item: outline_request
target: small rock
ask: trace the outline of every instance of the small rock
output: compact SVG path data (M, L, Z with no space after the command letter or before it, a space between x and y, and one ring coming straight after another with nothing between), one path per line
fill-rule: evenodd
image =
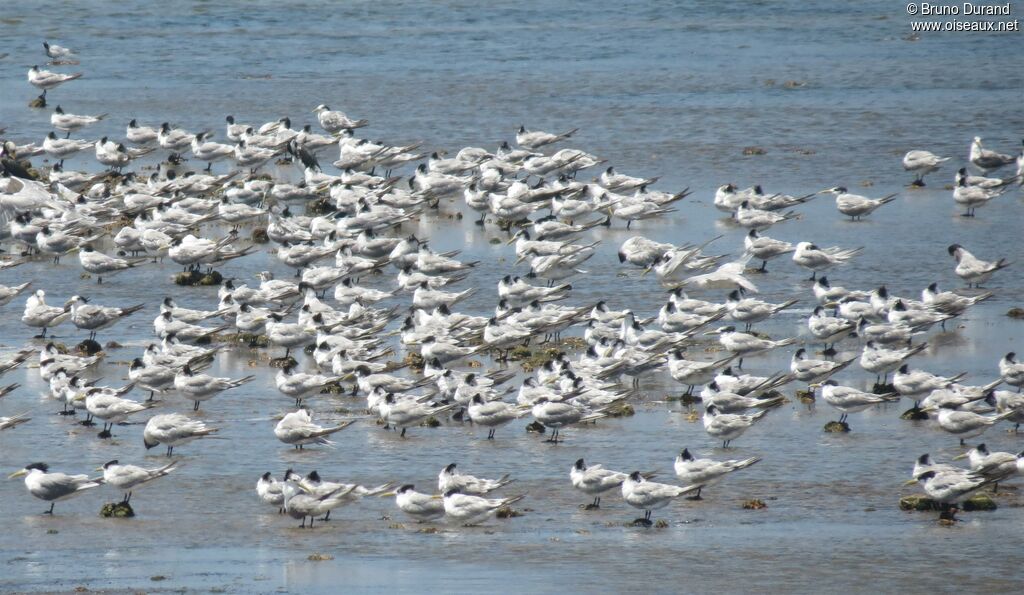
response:
M670 525L666 520L662 519L659 519L654 525L654 527L660 529L664 529L670 527Z
M789 89L795 89L803 87L806 85L806 81L788 80L783 85L784 88Z
M434 416L431 416L420 424L421 427L426 427L435 428L441 426L441 422Z
M627 417L635 415L635 410L632 405L628 404L622 404L608 411L608 414L612 417Z
M436 527L425 527L420 529L416 531L417 533L428 534L437 534L441 531Z
M285 368L297 365L297 361L290 356L285 357L275 358L269 361L269 366L273 368Z
M496 518L504 519L511 518L520 517L524 515L522 513L514 509L510 506L503 506L496 511Z
M59 532L58 530L54 529L48 529L47 532L47 534L58 534Z
M936 511L941 510L941 506L933 500L923 495L912 495L900 498L899 503L900 510L909 511Z
M996 503L990 495L986 493L977 493L969 498L969 499L963 502L963 510L967 512L978 511L989 511L996 510L998 507Z
M335 556L328 554L318 553L314 553L309 555L307 559L310 561L326 561L333 560Z
M270 241L267 232L267 228L261 227L253 230L251 234L251 241L255 243L262 244L268 243Z
M150 577L150 580L156 582L167 580L167 577L163 575L155 575Z
M100 512L100 516L104 518L131 518L135 516L134 512L130 504L123 502L117 502L115 503L107 503L103 505Z
M35 109L40 109L45 108L47 104L44 95L39 95L28 103L28 107Z
M110 350L111 349L118 349L123 348L123 345L115 341L108 341L104 347L104 349Z
M802 403L807 404L811 404L815 402L815 395L814 391L804 390L799 390L795 392L795 397Z
M850 432L850 426L845 422L831 421L826 423L824 427L824 432L839 433L845 433Z
M93 340L87 339L78 344L75 349L78 353L91 356L102 351L101 345L97 342Z
M1006 316L1016 319L1024 319L1024 308L1014 307L1009 310L1006 314Z
M928 420L929 418L928 414L924 412L918 407L914 407L909 409L901 414L900 419L914 421L921 421Z
M746 510L759 510L767 508L767 504L763 500L757 499L753 499L742 502L742 508Z
M742 149L742 155L747 156L764 155L768 152L764 148L755 146L747 146Z
M893 384L875 383L872 388L872 393L880 395L897 392Z
M502 243L501 239L497 238L492 238L487 242L491 245L499 245Z
M534 421L526 426L526 432L533 432L542 434L546 433L546 427L538 421Z

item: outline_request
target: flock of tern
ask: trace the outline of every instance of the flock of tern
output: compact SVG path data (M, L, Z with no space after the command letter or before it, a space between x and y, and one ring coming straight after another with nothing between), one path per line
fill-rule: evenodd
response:
M806 386L842 416L905 398L963 445L997 424L1024 422L1024 365L1010 352L998 364L998 375L977 386L918 367L929 333L994 294L979 289L1010 262L951 244L955 274L969 290L943 291L933 282L918 296L893 296L886 288L846 289L827 277L861 254L861 248L774 240L766 230L798 219L801 204L831 194L841 216L859 220L899 198L894 194L872 199L839 186L797 197L722 185L713 204L748 230L734 260L705 252L710 243L677 245L631 236L618 249L619 262L656 280L666 292L663 308L648 317L601 302L573 305L573 280L602 246L587 238L596 226L631 225L675 212L691 191L656 191L657 178L630 177L583 150L553 147L572 140L575 130L555 134L522 128L495 150L466 146L452 156L414 144L390 145L359 134L370 123L321 104L311 110L319 127L293 128L289 117L253 126L227 115L224 131L188 131L165 123L128 121L124 138L80 138L110 114L72 114L70 98L51 112L52 131L39 144L5 141L0 159L0 202L5 224L0 239L23 255L0 263L14 283L0 286L0 307L25 295L21 321L42 340L6 356L0 374L33 360L62 412L101 421L107 439L121 422L139 421L143 447L202 456L194 441L217 437L220 426L190 416L187 410L216 410L219 394L250 389L254 377L217 377L206 373L221 352L236 347L216 342L223 336L263 337L276 360L275 389L294 407L265 431L293 449L332 447L332 436L357 423L377 423L406 435L430 420L474 424L493 440L505 425L530 418L559 443L562 429L602 420L639 397L643 378L667 371L687 398L699 403L708 443L729 447L784 401L783 386ZM436 491L398 482L372 486L322 480L318 473L262 474L255 486L260 500L308 526L337 508L369 496L392 496L401 512L418 521L477 525L527 495L493 496L513 481L463 475L452 463L441 470ZM253 286L225 275L215 303L182 305L177 298L118 307L104 303L102 288L124 270L151 267L167 258L191 273L230 272L232 260L260 258L240 228L263 226L279 261L297 273L293 281L264 272ZM699 458L686 448L675 460L676 484L657 482L653 472L615 471L579 459L569 470L569 483L596 507L612 492L645 514L637 522L649 526L652 512L682 497L700 498L706 488L759 461L759 457L730 460ZM480 215L476 223L505 229L520 272L508 271L495 288L464 287L477 263L431 249L430 239L409 234L402 226L452 198ZM99 467L100 475L60 473L37 461L18 471L31 495L51 504L109 484L124 493L123 502L148 483L189 472L186 457L150 469L113 460ZM990 451L981 443L967 452L968 469L917 459L912 476L931 498L947 506L1024 470L1024 456ZM104 354L65 353L45 335L68 323L95 341L129 317L152 317L154 341L132 360L124 386L103 386L95 378ZM965 166L956 173L953 199L966 215L1022 185L1024 157L989 151L975 137ZM17 278L17 266L31 259L77 258L83 271L97 279L95 295L53 300L43 279ZM779 258L790 260L814 281L811 292L777 304L760 300L751 277ZM525 376L505 364L518 347L559 340L571 332L586 343L574 356L563 350ZM805 322L813 339L770 338L752 329L800 302L817 304ZM761 377L742 372L743 360L779 348L793 351L790 369ZM902 159L916 186L950 159L915 149ZM32 66L27 81L45 94L82 76ZM365 415L341 419L317 414L310 404L358 398ZM832 378L857 366L876 379L876 391L861 391ZM460 304L473 296L492 295L494 310L484 316L459 312ZM48 406L0 418L0 429L17 431ZM64 161L92 151L99 166L82 172L64 167ZM44 43L47 56L66 64L76 57L70 49ZM839 343L860 351L854 358L834 359ZM147 159L160 165L147 177L132 163ZM489 358L499 365L491 370L469 365L472 358ZM32 167L30 158L48 157L51 168ZM700 356L714 336L717 357ZM587 183L580 173L596 168L601 172ZM990 176L1009 167L1017 170L1005 178ZM326 154L339 154L328 172Z

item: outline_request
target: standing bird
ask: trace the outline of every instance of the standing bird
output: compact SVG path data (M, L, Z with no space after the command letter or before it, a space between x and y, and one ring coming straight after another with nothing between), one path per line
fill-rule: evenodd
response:
M686 485L698 485L697 494L690 499L701 500L701 490L720 481L728 474L747 468L760 461L760 457L752 457L741 460L733 460L717 461L710 459L699 459L694 457L688 449L684 448L680 455L675 458L674 469L678 478Z
M95 470L103 472L103 480L110 485L125 492L122 502L129 504L133 491L155 480L165 476L176 469L177 461L173 461L161 467L148 469L133 465L121 465L117 459L108 462Z
M929 151L923 150L911 150L906 153L902 159L902 163L904 170L915 174L915 179L910 185L923 188L925 184L923 177L927 174L938 170L941 164L949 160L949 157L940 157Z
M701 485L691 485L683 487L647 481L639 471L634 471L623 481L621 490L623 498L629 505L644 511L644 517L635 520L633 524L641 524L648 527L652 525L650 518L653 510L664 508L676 498L699 490Z
M874 211L880 207L894 200L898 193L888 195L879 199L871 199L864 196L849 193L846 187L838 186L825 191L835 195L837 210L844 215L850 216L852 220L858 220Z
M427 522L436 520L445 516L444 502L435 496L415 491L413 484L405 484L394 491L380 494L380 497L395 497L398 508L419 522Z
M970 163L985 173L990 172L1005 166L1016 162L1016 157L1011 155L1003 154L984 148L980 137L974 136L971 146L969 157Z
M50 118L51 124L56 129L67 132L66 138L73 132L100 121L105 118L108 114L103 114L96 116L71 114L64 111L60 105L57 105Z
M365 119L353 120L341 111L333 111L326 105L320 104L312 112L317 114L318 121L323 129L333 134L339 133L346 129L350 130L366 126L369 122Z
M353 424L355 420L350 420L334 426L325 427L314 423L308 409L301 409L287 414L277 423L274 429L275 436L284 443L293 445L295 449L302 450L305 444L319 444L330 446L335 444L326 437Z
M67 74L57 73L46 70L42 70L37 66L32 66L27 75L29 83L38 88L43 90L43 97L45 97L47 91L69 81L77 79L83 76L83 73Z
M46 41L43 41L44 53L53 60L68 60L73 58L75 54L71 49L55 44L51 44Z
M479 524L497 513L499 509L506 507L525 498L525 494L503 499L489 499L478 496L462 493L456 488L444 494L443 500L446 517L450 520L467 526Z
M723 440L723 448L727 448L731 441L739 437L758 421L768 414L768 409L751 415L721 413L715 405L709 405L705 410L702 420L706 432L713 437Z
M536 149L571 137L579 129L577 128L559 134L554 134L541 131L528 131L522 124L516 134L516 141L518 146L527 149Z
M820 385L823 400L841 412L839 423L845 423L849 413L862 411L876 404L899 401L900 397L896 392L878 395L839 385L834 380L828 380L818 385L812 385L812 389Z
M774 239L766 236L759 235L757 229L751 229L744 239L744 244L746 252L750 253L754 258L762 260L762 266L758 269L762 272L766 272L767 261L789 253L793 253L796 249L792 243Z
M792 258L796 264L812 272L811 281L816 280L817 273L824 271L845 263L855 256L862 252L863 248L845 249L833 247L823 249L810 242L799 242Z
M953 244L948 247L947 252L956 259L957 265L954 271L956 275L968 283L968 289L973 285L979 288L981 284L989 280L995 272L1007 267L1011 264L1002 258L995 262L985 261L976 257L959 244Z
M607 492L620 487L629 476L625 473L605 469L602 465L598 464L587 466L581 457L570 469L570 479L574 488L594 498L593 502L585 506L586 510L596 509L600 507L601 495Z
M31 463L24 468L9 475L9 479L25 476L24 482L30 494L39 499L51 502L51 506L44 514L53 514L53 509L56 501L65 500L78 495L87 490L100 486L103 482L103 478L90 478L86 474L72 475L56 472L50 473L48 465L44 463Z
M167 445L166 456L172 456L174 447L217 433L219 429L207 427L204 422L191 419L181 414L175 413L155 415L147 423L143 431L144 445L147 450L161 444Z
M209 375L196 373L186 364L174 378L174 388L184 397L194 403L194 411L198 411L201 402L212 398L223 391L239 387L256 378L252 375L237 379L225 377L214 377Z

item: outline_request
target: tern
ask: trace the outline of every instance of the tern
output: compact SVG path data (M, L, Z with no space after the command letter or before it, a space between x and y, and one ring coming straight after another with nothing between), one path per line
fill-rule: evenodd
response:
M920 187L925 187L924 176L939 169L940 165L951 159L948 157L941 157L927 150L910 150L902 157L902 163L904 170L915 174L915 180L910 185Z
M520 127L516 134L516 142L519 147L531 150L544 146L555 143L568 138L578 131L578 127L563 133L558 134L554 134L541 131L529 131L523 126Z
M644 518L636 519L633 523L648 526L652 524L650 518L653 510L664 508L676 498L699 490L702 485L691 485L683 487L653 482L646 480L639 471L634 471L623 481L621 490L623 498L627 503L635 508L644 510Z
M37 498L51 503L50 507L44 514L53 514L53 509L56 502L64 500L77 496L90 489L98 487L103 484L103 477L91 478L87 475L70 475L58 472L51 473L47 464L39 462L28 465L24 468L9 475L9 480L23 476L25 485L31 495Z
M179 462L174 461L163 466L149 469L129 464L121 464L115 458L95 470L103 472L103 479L105 483L125 492L122 502L129 503L134 490L138 489L157 479L164 477L176 469Z
M598 464L587 466L582 458L579 458L570 469L570 479L574 488L594 498L593 502L587 505L584 509L589 510L600 508L601 495L621 486L629 478L628 474L605 469L602 465ZM648 478L654 474L646 474Z
M87 299L81 296L76 295L67 300L70 307L70 320L77 328L90 331L89 339L94 340L97 331L111 327L120 320L129 316L143 308L145 304L140 304L124 308L112 307L106 307L89 304Z
M851 249L845 249L834 247L822 249L810 242L803 241L797 244L792 259L799 266L812 271L811 281L816 280L817 273L824 271L845 263L863 251L862 247Z
M796 250L795 246L791 243L778 240L765 236L760 235L757 229L751 229L744 239L745 250L755 258L762 260L762 264L759 270L766 273L766 266L768 261L783 255L792 253Z
M484 479L475 477L471 475L459 473L456 469L456 463L451 463L442 469L438 476L438 492L445 493L452 490L457 490L464 494L477 495L482 496L499 489L515 481L510 479L508 474L504 475L498 479Z
M968 289L972 286L978 287L990 279L994 273L1009 266L1011 263L1002 258L995 262L985 261L978 258L958 244L953 244L948 247L947 252L956 259L957 265L954 271L956 275L968 283Z
M242 386L256 378L252 375L237 379L222 377L215 377L208 375L194 372L189 365L185 365L175 377L173 383L175 390L188 400L193 401L194 406L193 410L198 411L201 402L210 399L224 391Z
M147 423L143 433L144 445L147 450L161 444L167 445L167 456L172 456L174 448L197 439L209 436L217 432L220 428L211 428L201 421L191 419L181 414L175 413L155 415Z
M29 83L38 88L43 90L44 98L47 90L54 88L66 82L77 79L83 76L83 73L68 74L58 73L46 70L42 70L37 66L32 66L27 75Z
M731 441L739 437L758 421L768 414L768 410L764 410L755 414L750 415L721 413L715 405L710 405L705 410L702 420L706 432L713 437L723 439L723 448L727 448Z
M874 394L862 391L849 387L838 385L834 380L828 380L817 385L811 385L812 389L820 386L822 399L833 407L841 412L839 423L845 423L849 414L862 411L876 404L898 401L900 397L897 393Z
M798 339L790 338L779 340L772 340L759 337L752 334L737 331L734 326L726 326L705 333L705 335L719 335L719 343L728 351L740 357L737 367L742 368L743 357L794 344Z
M54 60L66 60L71 59L75 56L75 52L68 48L55 44L48 43L47 41L43 41L44 53L50 58Z
M850 193L846 187L838 186L825 191L825 192L835 194L837 210L844 215L851 217L851 220L860 220L862 217L871 213L880 207L893 201L899 193L888 195L879 199L871 199L863 196Z
M342 132L344 130L350 130L360 128L368 125L368 120L363 119L357 120L353 120L341 111L332 111L327 105L321 104L311 111L316 114L321 127L328 132L335 134Z
M147 259L137 259L131 260L109 256L97 251L90 245L86 244L81 247L78 254L80 263L83 269L87 272L98 276L97 283L102 284L103 275L109 275L135 267L145 262Z
M65 131L69 137L71 132L79 130L85 127L103 120L108 114L101 114L96 116L84 115L78 115L65 112L59 104L55 109L50 118L51 124L55 129Z
M1024 362L1016 362L1016 352L1008 352L1000 361L998 366L1001 378L1005 383L1018 389L1019 393L1024 385Z
M394 491L380 494L380 497L395 497L398 508L418 522L429 522L443 518L446 514L444 502L435 496L415 491L413 484L404 484Z
M297 450L302 450L305 444L319 444L329 446L334 445L327 437L353 424L356 420L350 420L334 426L322 426L314 423L308 409L301 409L287 414L275 425L274 434L283 443L293 445Z
M271 472L265 472L257 481L256 488L257 494L261 501L269 505L278 507L278 514L284 514L284 484L272 476Z
M969 157L971 164L986 173L1016 162L1015 156L1003 154L984 148L980 137L975 136L972 141Z
M507 507L523 499L526 495L522 495L501 499L489 499L474 495L464 494L456 489L444 493L443 500L446 517L451 521L459 523L465 526L470 526L478 524L495 515L499 509Z
M926 495L933 500L943 505L944 510L947 514L952 506L981 489L995 482L995 480L969 474L963 470L958 469L954 470L927 470L917 476L907 484L921 483Z
M964 453L957 456L952 460L969 459L972 473L986 478L1002 480L1022 472L1019 463L1021 455L1008 452L990 452L984 442ZM998 484L993 487L997 488Z
M1016 414L1015 409L991 416L987 416L972 412L958 409L958 405L954 403L945 403L938 407L930 406L921 410L929 413L937 411L937 421L940 428L949 433L959 438L960 445L964 445L966 439L979 436L995 424Z
M690 499L697 500L701 499L701 493L702 489L719 482L731 473L750 467L760 461L760 457L752 457L741 460L733 460L717 461L706 458L697 459L688 449L684 448L682 452L675 458L674 467L677 476L684 485L698 485L697 493Z

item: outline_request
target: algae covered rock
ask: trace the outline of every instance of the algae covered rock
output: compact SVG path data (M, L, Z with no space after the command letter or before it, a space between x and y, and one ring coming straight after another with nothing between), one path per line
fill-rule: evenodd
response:
M921 421L928 420L929 418L928 414L924 412L918 407L915 407L908 410L901 414L900 419L914 421Z
M128 502L117 502L115 503L107 503L103 505L100 512L100 516L104 518L131 518L135 516L134 511Z
M824 432L837 433L845 433L850 432L850 426L845 422L831 421L826 423L824 427Z
M181 286L215 286L220 285L223 281L223 277L219 272L215 271L205 274L198 271L189 271L178 273L174 278L174 284Z
M967 512L978 511L992 511L997 509L998 507L991 495L984 493L977 493L962 503L962 509Z

